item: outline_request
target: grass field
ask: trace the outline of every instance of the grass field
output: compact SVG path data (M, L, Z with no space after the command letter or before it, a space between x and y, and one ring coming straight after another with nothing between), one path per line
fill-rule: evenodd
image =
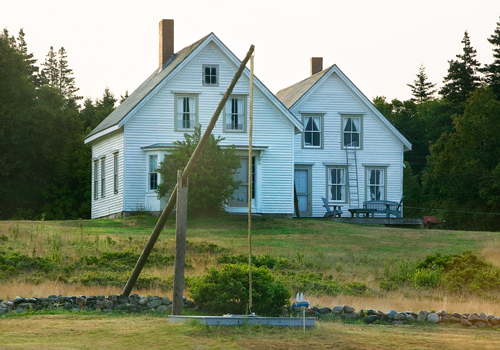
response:
M292 279L311 273L319 274L324 280L334 280L340 283L358 282L367 286L370 292L356 295L319 293L307 295L313 304L332 307L339 304L347 304L356 308L407 311L432 310L454 312L483 312L500 316L499 295L488 298L455 293L440 289L412 288L405 286L393 291L380 289L380 281L399 267L414 264L431 254L459 254L469 250L496 267L500 267L500 234L495 232L476 232L408 229L343 224L324 220L302 219L298 220L256 218L253 222L253 254L287 259L288 265L274 269L272 273ZM361 348L372 349L496 349L500 347L499 332L492 330L473 330L451 326L383 326L321 322L304 334L300 330L257 327L207 328L191 324L171 325L166 317L147 315L126 316L91 314L38 315L12 316L0 319L0 349L28 348L33 349L133 349L137 348L196 349L357 349ZM103 269L127 277L135 261L121 266L111 262L104 268L81 264L82 259L97 258L107 253L128 252L140 254L157 219L147 216L138 216L125 219L53 222L35 221L0 221L0 254L23 257L22 263L42 258L46 271L32 267L0 269L0 298L47 296L51 294L76 295L120 294L124 282L107 285L103 282L81 283L84 274L99 274ZM189 219L186 276L192 277L202 275L207 267L215 265L222 255L247 254L247 218L222 217L210 219ZM173 256L175 249L175 224L169 220L152 253L165 257ZM142 273L166 280L174 273L169 259L164 265L158 264L146 267ZM154 284L132 291L142 295L172 295L169 287Z
M317 322L315 329L307 329L305 334L300 329L257 327L218 327L210 328L193 324L169 324L167 317L139 316L79 315L41 315L14 317L0 320L0 349L9 349L166 349L264 349L268 350L295 349L409 349L498 349L500 343L498 332L490 330L466 329L459 326L386 326Z
M356 308L398 308L402 310L447 310L463 312L479 311L500 315L500 306L497 300L470 297L437 289L415 289L402 287L396 291L384 291L379 288L379 282L405 262L411 264L435 253L453 254L471 250L487 262L500 267L500 234L495 232L481 232L409 229L343 224L325 220L303 219L297 220L256 218L253 222L252 239L254 255L267 254L289 260L289 266L278 271L288 278L293 279L311 272L318 273L326 280L334 280L340 283L359 282L370 288L370 292L362 295L329 295L324 293L310 294L310 299L322 306L334 306L331 304L349 304ZM0 221L0 252L15 252L30 257L44 258L51 263L55 260L60 267L43 273L33 268L4 275L0 287L0 298L6 299L18 296L46 296L51 294L78 295L119 294L123 286L119 281L108 287L102 281L81 283L82 274L97 274L101 270L79 264L81 257L97 257L106 252L120 252L127 251L140 254L156 222L155 218L146 215L122 219L63 221ZM217 265L217 259L224 255L247 254L247 217L221 217L209 219L193 219L188 221L188 238L186 276L191 277L203 274L207 266ZM175 226L173 220L168 221L152 253L164 256L173 256L175 249ZM143 274L165 279L172 276L174 266L170 263L145 267ZM164 284L157 286L153 284L134 291L140 294L167 295L171 293ZM116 270L122 269L120 277L126 279L135 261L125 266L110 266Z

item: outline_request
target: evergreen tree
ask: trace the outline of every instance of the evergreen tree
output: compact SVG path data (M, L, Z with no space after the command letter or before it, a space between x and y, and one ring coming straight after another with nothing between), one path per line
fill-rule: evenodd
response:
M450 60L449 63L448 75L444 79L444 85L439 92L447 101L457 105L464 103L474 90L476 90L481 84L481 80L477 73L478 69L480 69L480 63L475 58L477 54L475 49L471 45L469 36L467 31L465 31L463 40L461 41L464 45L463 50L463 54L457 56L458 60Z
M487 84L491 86L492 90L496 97L496 98L500 100L500 22L496 22L497 26L494 32L491 37L487 39L494 47L493 50L493 56L494 60L493 63L485 65L485 68L481 71L485 73L485 80Z
M47 55L45 61L42 65L44 67L41 71L41 84L50 86L55 88L59 88L59 76L58 61L53 46L51 46Z
M433 88L437 85L427 81L428 77L425 73L425 68L422 64L417 75L417 80L414 80L414 84L406 84L411 88L413 97L412 100L416 101L420 103L433 98L433 94L437 91Z
M121 95L120 98L120 104L124 102L129 96L128 90L126 90L125 95Z
M27 67L27 74L32 77L32 80L35 86L39 86L39 76L38 78L39 67L35 66L36 61L37 61L34 57L33 53L28 53L27 44L25 38L25 33L21 27L17 40L17 45L16 45L18 49L24 57L24 61Z
M62 94L69 100L75 101L82 98L82 97L74 95L80 89L75 86L75 79L72 75L74 71L68 67L67 54L63 46L58 52L58 56L57 65L59 75L58 80L58 87Z

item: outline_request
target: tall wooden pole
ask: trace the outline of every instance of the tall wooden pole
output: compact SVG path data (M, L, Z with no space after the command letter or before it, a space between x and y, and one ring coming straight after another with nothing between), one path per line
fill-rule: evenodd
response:
M254 50L254 45L251 45L250 49L242 62L229 86L224 94L203 135L188 163L183 171L183 182L185 182L189 176L205 145L208 140L220 114L233 90ZM170 198L157 223L141 255L138 260L130 277L122 293L124 296L129 296L155 244L175 204L177 195L177 184L172 191Z
M252 253L251 240L252 218L252 212L251 208L252 204L252 178L253 160L252 147L253 125L253 89L254 67L254 55L252 55L250 59L250 91L249 114L249 147L248 170L248 236L249 258L249 312L251 312L252 304Z
M176 215L176 242L174 272L173 295L172 315L182 315L182 304L184 280L185 253L186 243L187 219L188 188L187 181L183 184L182 171L178 169L177 176L177 192Z

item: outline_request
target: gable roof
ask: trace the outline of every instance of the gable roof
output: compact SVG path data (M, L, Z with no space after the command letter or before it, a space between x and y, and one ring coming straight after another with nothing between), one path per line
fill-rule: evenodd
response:
M90 142L108 133L118 129L126 122L134 110L151 98L157 88L161 86L165 79L177 72L176 68L186 63L198 52L210 42L214 42L233 61L238 67L242 62L212 33L211 33L174 54L162 67L155 70L135 91L93 130L86 136L85 143ZM292 123L300 133L303 128L301 122L295 117L265 85L261 83L259 79L254 76L254 83L278 108ZM250 73L248 68L245 67L244 73L249 77Z
M279 91L276 95L289 110L298 106L310 96L330 76L335 73L354 94L372 113L388 130L392 134L403 143L405 150L412 150L412 145L378 110L373 104L352 82L338 67L336 63L324 70L297 83Z

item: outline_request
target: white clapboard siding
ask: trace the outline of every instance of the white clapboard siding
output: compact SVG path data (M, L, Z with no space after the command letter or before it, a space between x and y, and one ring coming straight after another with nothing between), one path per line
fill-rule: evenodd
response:
M334 73L327 78L310 96L292 109L297 118L302 119L301 113L325 113L323 127L324 149L302 149L302 135L295 135L295 164L312 164L312 216L323 216L325 212L321 198L327 196L327 179L326 164L337 165L346 165L346 152L341 147L342 127L341 123L342 118L341 114L358 113L362 115L362 149L357 151L358 177L360 206L366 198L366 166L387 166L386 183L388 200L399 201L402 196L403 154L403 143L389 132L386 128L367 106L365 102L359 99L347 85ZM350 216L348 204L343 204L343 216Z
M198 93L198 115L203 131L208 124L227 87L235 74L237 67L214 43L209 43L178 73L149 100L124 126L127 161L125 192L125 211L133 211L144 207L147 195L147 151L141 148L158 143L170 144L175 141L184 139L184 132L175 132L174 127L174 101L175 93ZM256 208L260 213L281 214L293 214L293 143L294 127L261 91L255 89L254 94L254 124L253 145L266 148L259 153L257 168L257 180L258 202ZM213 132L216 137L219 135L225 138L221 145L231 145L248 146L248 125L246 133L223 133L223 114L222 112ZM204 64L219 64L219 86L202 86L202 68ZM248 107L248 77L242 76L234 89L233 94L247 96L247 109Z
M91 175L92 185L91 208L92 218L97 218L119 213L123 211L123 182L124 163L123 140L123 131L120 130L104 136L92 142L92 177ZM94 199L94 160L98 160L98 174L99 178L98 191L98 198ZM116 152L118 155L118 192L114 193L114 156ZM105 196L101 197L101 159L105 158Z

